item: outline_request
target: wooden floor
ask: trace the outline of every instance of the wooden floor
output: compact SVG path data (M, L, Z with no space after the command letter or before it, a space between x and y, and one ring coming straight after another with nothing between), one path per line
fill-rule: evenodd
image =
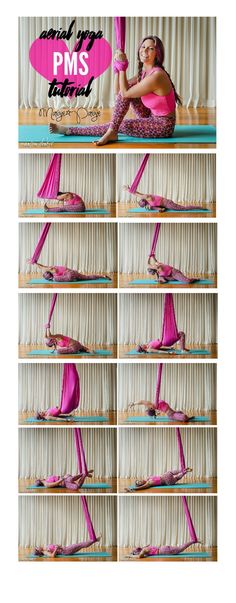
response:
M128 354L129 351L135 349L137 344L133 343L135 344L129 345L125 345L119 344L118 349L118 358L127 359L132 359L145 361L153 359L164 359L179 360L192 358L193 360L198 359L213 359L217 358L217 344L205 345L207 344L201 344L193 346L187 346L191 349L204 349L209 351L209 355L202 354L193 356L187 353L178 354L178 355L164 353L160 352L156 354L155 352L144 354L138 354L133 356Z
M69 148L98 149L100 153L106 149L141 148L167 149L176 148L202 148L208 148L212 149L217 146L214 144L175 144L141 143L130 144L124 143L113 143L102 147L98 147L93 143L63 143L63 136L61 143L53 143L45 141L41 143L20 143L18 148ZM176 109L176 123L183 125L216 125L216 109L212 108L197 108L199 109L181 107ZM49 109L48 114L42 117L39 114L40 109L32 108L34 109L19 109L19 125L43 125L48 124L53 120ZM101 115L96 122L96 124L105 123L110 121L112 113L112 109L104 109L100 111ZM76 117L73 115L60 120L60 125L76 125ZM89 118L83 120L83 125L94 125ZM133 115L130 111L127 115L128 118L133 117Z
M204 547L201 545L199 545L199 549L196 545L193 547L188 549L187 552L191 552L196 551L207 552L211 554L211 558L187 558L183 559L177 555L173 558L169 559L170 558L159 558L161 559L149 557L140 559L135 558L131 559L127 559L125 555L129 555L132 549L127 547L123 548L119 547L118 554L119 561L138 562L138 563L142 562L147 563L160 562L158 563L165 562L191 562L189 563L196 562L208 562L217 561L217 546L211 547Z
M117 547L99 547L98 551L105 551L111 553L112 556L103 558L104 557L91 558L87 557L83 558L73 557L66 558L66 557L61 558L57 557L56 558L40 557L34 559L30 559L30 555L33 551L33 548L28 547L24 548L25 547L19 547L18 552L18 557L19 561L24 561L37 562L35 563L41 562L45 563L56 562L77 562L81 563L88 562L111 562L117 561ZM97 550L98 547L90 547L89 550L91 552ZM89 583L88 586L89 589Z
M27 274L20 273L18 276L18 284L19 288L25 288L56 289L101 289L99 288L106 289L117 288L117 273L106 273L112 279L111 283L87 284L83 284L83 282L79 283L75 283L71 282L70 284L58 283L51 283L50 281L46 284L29 284L30 279L38 279L44 277L38 272L35 273Z
M55 361L65 359L63 360L72 359L78 361L81 359L93 359L95 358L101 360L105 358L109 359L110 358L117 358L117 345L100 345L88 346L91 348L99 350L107 350L112 352L112 355L106 356L98 356L86 354L77 355L63 354L59 354L53 353L49 351L47 355L40 356L29 356L29 353L33 350L41 350L46 349L44 345L19 344L18 349L18 355L20 359L33 359L37 358L55 360ZM88 344L84 343L85 347Z
M117 415L116 411L103 412L101 409L101 411L93 412L94 419L97 416L104 416L109 420L105 423L99 423L94 420L94 421L85 422L81 422L81 425L86 426L91 426L117 425ZM71 421L64 422L59 419L55 420L51 419L40 423L36 422L35 425L40 428L41 427L45 428L55 426L80 426L80 423ZM26 425L25 421L29 418L35 417L35 413L27 411L19 413L19 425ZM79 414L74 413L76 417L81 416L90 416L90 412L82 411L80 409ZM28 423L29 427L33 424L32 423Z
M159 487L158 488L152 488L136 492L126 493L131 495L155 494L174 494L172 495L193 494L193 493L202 494L217 493L217 478L210 479L206 479L204 476L200 478L192 479L182 479L179 483L183 484L186 483L193 483L202 482L210 484L210 488L205 489L201 488L195 489L177 489L169 487L168 489ZM139 479L138 475L137 478L128 479L122 478L118 478L118 490L121 494L125 492L125 488L129 487L135 483L135 479Z
M116 217L116 202L108 203L92 204L87 204L87 209L105 209L110 213L106 214L78 214L68 213L52 214L48 213L42 214L26 213L28 214L24 213L29 210L42 208L42 205L35 200L35 203L20 203L18 213L20 218L34 218L48 221L50 218L50 221L65 219L75 219L75 218L79 221L88 221L91 219L96 219L96 223L105 220L103 219L109 220Z
M166 423L157 423L159 422L153 423L154 422L147 423L147 421L143 422L133 423L132 422L126 423L127 419L133 417L140 416L144 416L144 413L140 414L124 411L123 412L119 411L118 414L118 424L122 425L127 424L132 427L135 426L139 427L144 425L150 427L156 428L166 426L181 426L181 428L187 426L202 426L217 425L217 415L216 411L203 411L199 412L199 411L195 409L188 410L188 415L191 416L197 415L206 416L210 418L210 422L204 423L200 422L200 421L192 423L185 423L173 421Z
M119 288L129 288L130 290L135 287L135 288L150 289L155 289L174 288L172 289L180 288L184 289L209 288L217 288L217 274L194 274L187 273L187 276L191 278L205 279L209 279L213 280L214 284L208 284L204 285L198 284L198 282L187 285L183 284L174 285L170 282L165 284L160 284L155 281L154 277L146 273L141 274L137 273L128 274L122 273L124 274L119 274ZM138 279L147 279L153 278L153 285L144 284L140 284L130 285L131 282Z
M117 480L116 476L111 479L104 477L94 477L85 481L90 484L95 483L105 483L109 484L112 488L106 489L99 488L94 489L75 491L64 488L59 488L31 489L27 489L28 486L33 485L38 478L36 475L34 479L18 479L18 492L21 493L33 495L34 494L38 495L43 494L43 495L48 494L52 495L57 494L77 495L84 494L106 494L117 493Z
M124 202L118 202L117 207L118 217L122 218L137 219L137 218L148 219L150 220L150 218L161 220L168 218L182 219L185 218L193 219L200 218L216 218L216 203L202 204L202 208L205 209L205 208L209 209L211 213L208 212L204 213L199 212L194 213L184 212L179 213L171 212L166 213L166 212L151 211L141 212L131 212L128 210L133 209L138 207L138 203ZM196 202L196 206L200 204Z

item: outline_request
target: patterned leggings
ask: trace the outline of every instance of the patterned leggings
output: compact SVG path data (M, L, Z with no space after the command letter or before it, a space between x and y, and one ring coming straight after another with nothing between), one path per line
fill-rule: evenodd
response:
M173 135L175 124L175 116L156 116L152 114L150 109L146 108L143 104L141 98L137 98L131 99L122 97L121 93L119 93L116 98L115 105L111 122L99 125L78 127L69 127L67 130L67 135L86 136L103 136L107 131L109 127L116 131L133 137L152 138L167 138ZM131 106L138 119L123 119Z
M169 471L165 473L161 476L161 484L164 485L175 485L176 482L182 479L182 477L186 474L186 470L181 471L179 470L172 470L174 471Z
M191 541L186 543L180 546L168 546L170 545L164 546L160 546L159 549L159 554L168 555L176 555L182 552L192 545L196 543L195 542L194 540Z
M60 212L61 214L62 212L67 213L72 213L81 212L79 213L86 211L85 209L85 205L82 201L80 204L74 205L61 205L52 207L48 207L46 203L44 206L44 210L47 212L58 213Z

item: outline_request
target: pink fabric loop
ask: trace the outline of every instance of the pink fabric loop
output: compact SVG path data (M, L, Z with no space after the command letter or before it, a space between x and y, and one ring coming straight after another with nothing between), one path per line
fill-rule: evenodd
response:
M157 365L157 381L156 385L155 402L155 407L158 408L158 407L160 396L161 383L162 377L163 363L159 363L161 364Z
M190 536L192 541L194 542L198 542L197 534L196 533L193 523L190 513L189 508L187 502L187 500L185 496L182 497L182 502L185 514L188 527Z
M61 395L60 410L61 414L70 414L74 410L78 408L80 400L80 381L78 373L76 367L76 365L72 363L73 364L64 364L63 371L62 390Z
M179 334L176 322L175 312L174 308L173 295L171 294L165 294L164 309L163 317L162 334L162 345L168 347L174 345L179 339Z
M148 257L155 256L156 248L159 235L160 231L161 224L159 223L158 222L155 226L152 242L150 252L150 256Z
M95 532L93 526L92 522L88 508L87 501L85 496L81 496L81 502L83 510L86 523L90 539L94 542L97 540Z
M50 328L51 321L55 306L57 299L57 294L53 294L52 300L49 313L48 321L48 325Z
M121 60L116 59L114 62L114 67L118 72L122 71L126 71L128 67L129 63L128 60L121 61Z
M141 163L137 173L135 177L133 182L129 188L129 190L131 193L135 193L136 192L140 181L147 163L149 159L150 155L150 153L146 153L148 154L145 154L143 159Z
M45 242L50 228L51 227L51 223L46 223L43 227L41 231L39 239L31 259L31 264L35 264L38 260Z
M186 465L185 460L183 447L180 430L179 428L176 428L176 434L178 447L179 453L179 457L181 469L183 472L186 468Z
M78 465L79 472L85 475L86 475L88 471L87 466L83 444L81 431L80 428L76 428L75 430L74 428L74 437L76 450Z
M59 190L60 178L61 164L62 154L57 153L51 156L50 162L42 185L37 194L37 198L50 199L56 199Z
M120 51L124 52L125 46L125 38L126 22L125 17L114 17L115 34L116 40L116 48L122 50Z

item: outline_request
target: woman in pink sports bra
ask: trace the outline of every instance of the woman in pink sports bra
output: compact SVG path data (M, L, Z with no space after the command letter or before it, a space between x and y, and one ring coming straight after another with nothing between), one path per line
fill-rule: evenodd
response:
M39 263L35 261L35 265L46 270L43 272L43 276L46 280L56 282L71 282L93 280L97 280L102 278L111 279L108 275L104 274L88 274L90 275L85 274L73 269L71 269L65 266L46 266Z
M65 546L53 544L49 544L47 547L43 547L39 546L34 548L34 556L39 557L50 557L54 558L59 555L68 556L72 556L78 552L82 549L90 547L101 540L101 534L96 539L82 542L77 544L73 544Z
M185 343L185 333L181 331L178 334L178 339L174 340L170 338L168 342L166 340L165 345L162 344L162 340L159 339L150 341L146 344L141 344L136 347L136 351L139 353L152 353L161 350L169 350L174 344L178 344L180 345L180 349L182 353L190 351L186 348Z
M129 404L130 409L136 406L145 406L145 414L151 417L159 416L160 412L164 414L172 421L182 422L180 423L191 421L193 418L193 416L190 417L181 411L175 411L171 408L167 402L160 400L157 407L153 403L142 400L138 402Z
M130 492L132 493L136 491L152 488L156 486L161 486L165 485L169 486L174 485L184 477L187 473L192 471L192 468L187 468L183 470L176 469L178 470L169 471L159 476L150 476L145 480L139 480L135 481L135 487L131 487L125 488L125 492Z
M196 279L189 278L180 271L172 266L164 264L160 262L156 259L155 255L153 255L148 257L148 265L147 272L152 275L155 275L157 282L162 283L167 283L173 281L171 280L176 280L182 283L188 284L192 284L198 280Z
M136 197L136 198L141 197L140 202L137 198L138 203L141 208L146 208L146 210L160 212L158 213L164 212L168 209L174 211L182 211L184 212L192 210L202 210L203 208L202 206L190 204L185 206L174 202L171 200L161 196L157 195L145 194L138 191L131 193L129 185L124 185L123 189L128 191L128 192Z
M87 477L91 478L92 476L93 470L89 470L86 474L79 474L74 476L67 474L64 476L52 475L44 479L37 479L35 482L35 486L40 487L38 486L43 486L47 488L65 488L69 490L78 491L82 486L84 482Z
M147 545L143 547L137 547L133 549L131 554L126 556L127 558L131 558L135 557L139 559L142 558L161 555L177 555L183 552L188 548L195 544L202 543L198 540L192 540L179 546L174 546L166 545L157 547L155 546Z
M45 325L46 329L45 334L45 343L47 347L54 348L53 351L59 354L74 354L78 352L91 353L95 352L86 347L78 341L71 338L72 337L65 336L61 334L57 334L53 335L50 331L50 327L47 325Z
M175 89L173 82L164 67L164 47L162 41L156 36L151 35L145 37L139 45L137 56L138 64L137 74L131 80L127 80L126 72L128 65L127 56L118 49L115 54L114 63L115 80L114 84L116 99L111 122L97 125L77 127L60 126L50 123L49 128L50 132L66 135L84 136L100 136L97 146L103 145L117 141L119 132L133 137L152 138L167 138L173 135L175 124L175 113L176 103L181 105L181 100ZM137 119L124 119L130 107L134 112Z
M80 213L86 211L85 205L81 197L75 193L67 192L64 193L60 191L58 191L56 199L61 202L58 206L54 205L49 207L47 203L44 204L44 210L48 212L65 212L69 213L70 212L74 213L78 212Z

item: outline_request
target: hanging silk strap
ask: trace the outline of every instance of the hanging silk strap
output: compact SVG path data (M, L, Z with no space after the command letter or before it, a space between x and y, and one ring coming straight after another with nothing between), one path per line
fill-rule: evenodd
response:
M39 239L33 254L31 258L31 264L35 264L38 260L40 255L46 239L50 228L51 227L51 223L46 223L43 227L41 231Z
M55 306L57 298L57 293L55 294L53 294L52 300L49 313L48 322L48 323L49 328L50 326L51 321Z
M150 252L149 257L155 256L156 248L159 235L161 224L159 223L158 222L155 226L152 242Z
M149 159L150 155L150 153L146 154L145 154L143 159L141 163L137 173L135 177L133 182L129 188L129 190L131 193L135 193L136 192L140 181L147 163Z
M89 535L90 539L95 542L96 540L96 535L93 526L92 522L88 508L86 497L82 495L83 496L80 496L82 506L85 519Z
M163 363L159 363L161 364L157 365L157 381L156 385L155 402L155 407L158 408L160 397L161 381L162 377Z
M72 364L63 364L63 371L62 388L61 395L60 410L61 414L70 414L74 410L78 408L80 400L80 381L78 373L75 364L71 363Z
M167 347L172 345L177 342L179 338L179 334L176 322L175 312L174 308L173 295L168 293L169 294L165 294L164 307L163 319L162 332L162 345Z
M60 180L61 162L62 154L52 154L50 161L43 183L37 194L37 198L50 199L56 199L59 189Z
M74 431L74 438L75 444L78 463L78 468L80 473L85 474L87 474L87 466L83 444L81 431L80 428L75 428Z
M116 48L121 51L124 52L125 46L125 26L126 24L125 17L114 17L115 34L116 40Z
M181 437L180 430L179 428L176 428L176 434L178 446L179 454L179 458L181 470L183 471L186 469L186 465L185 460L183 446Z
M185 496L183 496L182 499L183 506L185 514L188 527L190 536L192 541L197 542L198 542L198 539L195 530L192 520L187 502L187 500Z

